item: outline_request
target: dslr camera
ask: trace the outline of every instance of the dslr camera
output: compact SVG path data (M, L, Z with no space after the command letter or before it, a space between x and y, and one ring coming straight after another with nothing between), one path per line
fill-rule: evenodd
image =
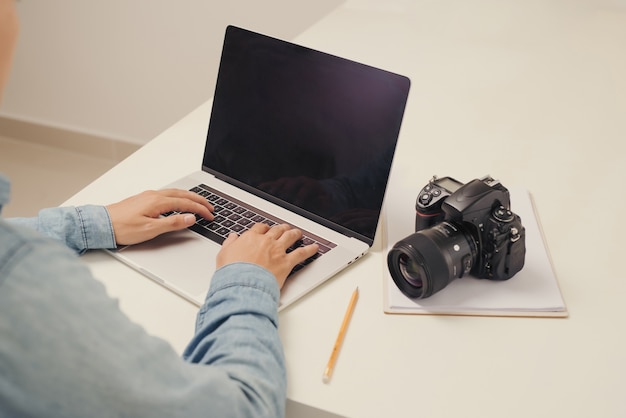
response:
M463 184L450 177L438 178L434 176L418 195L416 202L415 232L395 244L388 254L387 261L389 270L396 285L408 297L414 299L427 298L446 287L452 280L469 275L478 278L494 280L508 280L523 268L525 256L525 230L518 215L511 211L509 191L498 181L488 176Z

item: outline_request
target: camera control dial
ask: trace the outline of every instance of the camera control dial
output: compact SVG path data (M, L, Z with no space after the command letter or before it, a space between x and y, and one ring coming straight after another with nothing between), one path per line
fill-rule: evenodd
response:
M432 199L432 194L428 192L423 192L425 193L420 194L419 201L421 204L425 206L429 204Z
M502 206L498 206L500 207L495 208L493 212L493 215L495 219L501 222L509 222L513 221L514 218L514 214L508 209Z
M417 204L418 208L423 209L436 211L440 211L440 202L453 193L461 184L455 180L448 177L441 179L434 177L427 185L423 187L418 196ZM432 207L428 207L432 204Z

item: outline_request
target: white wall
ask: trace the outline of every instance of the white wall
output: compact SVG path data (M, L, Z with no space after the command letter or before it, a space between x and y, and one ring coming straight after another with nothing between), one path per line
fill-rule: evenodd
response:
M291 1L217 0L29 0L17 3L21 29L13 68L0 109L0 116L141 144L145 143L199 105L212 97L225 26L233 24L285 39L291 39L336 7L342 0Z

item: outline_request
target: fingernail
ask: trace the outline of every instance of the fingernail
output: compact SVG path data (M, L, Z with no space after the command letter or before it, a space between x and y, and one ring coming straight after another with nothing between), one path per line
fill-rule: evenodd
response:
M184 216L184 221L186 225L192 225L195 223L196 219L194 215L192 215L188 214Z

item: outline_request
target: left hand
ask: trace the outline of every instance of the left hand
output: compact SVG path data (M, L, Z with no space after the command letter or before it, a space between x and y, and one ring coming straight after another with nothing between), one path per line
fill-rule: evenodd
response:
M193 214L197 214L209 220L213 219L213 207L206 199L190 191L174 189L165 189L154 191L146 191L113 204L106 206L112 223L117 245L130 245L146 241L166 232L183 229L194 224L197 220ZM166 217L159 216L170 211L187 212Z

